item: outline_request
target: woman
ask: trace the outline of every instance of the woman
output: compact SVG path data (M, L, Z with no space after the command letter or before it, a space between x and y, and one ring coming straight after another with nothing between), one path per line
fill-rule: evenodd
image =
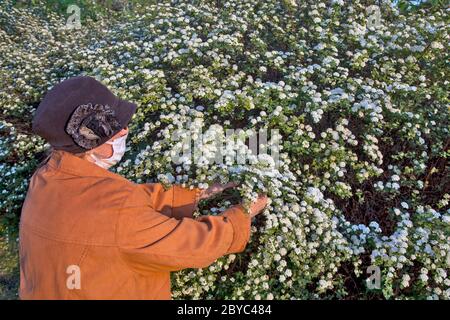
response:
M243 205L235 205L218 216L204 216L194 219L192 215L198 201L235 185L215 185L207 190L189 189L176 185L167 190L157 183L136 184L106 169L118 162L124 154L129 122L136 109L135 104L119 99L102 84L91 77L74 77L58 84L47 93L37 110L33 122L33 131L48 141L53 149L46 162L33 174L22 210L20 225L20 299L170 299L170 272L188 268L205 268L223 255L243 251L249 239L251 218L261 212L266 205L267 198L263 195L250 207L250 215L244 213Z

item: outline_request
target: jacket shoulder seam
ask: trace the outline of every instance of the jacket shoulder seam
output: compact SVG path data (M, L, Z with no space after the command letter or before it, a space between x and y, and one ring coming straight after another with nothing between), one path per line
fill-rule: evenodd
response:
M119 223L122 213L123 207L124 209L125 204L128 200L131 195L135 192L138 185L135 185L133 189L131 189L127 195L124 198L120 206L119 206L116 218L114 229L114 242L116 247L119 247L118 240L118 229Z
M114 246L117 251L117 252L119 259L127 270L128 270L134 274L141 277L143 275L142 274L133 269L125 259L123 256L121 248L118 242L118 227L122 212L123 209L125 204L129 198L136 190L133 188L125 198L122 203L118 210L118 212L115 225ZM140 185L135 185L135 189L136 188Z

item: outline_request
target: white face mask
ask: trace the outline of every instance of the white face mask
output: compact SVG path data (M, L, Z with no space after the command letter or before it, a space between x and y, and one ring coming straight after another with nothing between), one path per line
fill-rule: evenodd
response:
M124 154L126 149L126 139L128 135L128 133L116 139L113 141L108 141L105 143L112 145L113 150L113 154L111 157L107 158L100 158L96 156L92 152L90 155L94 160L96 164L103 168L108 169L115 164L120 161Z

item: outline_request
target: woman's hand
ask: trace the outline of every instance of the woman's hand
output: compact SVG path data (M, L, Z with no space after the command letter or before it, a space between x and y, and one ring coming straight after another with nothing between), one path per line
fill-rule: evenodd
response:
M226 184L215 183L208 188L201 191L198 198L197 203L200 200L209 198L219 193L220 193L229 188L235 187L239 184L234 182L230 182ZM265 209L267 205L268 199L267 195L263 194L260 194L257 199L257 200L253 202L250 206L249 211L250 216L253 217L261 213Z
M253 217L257 215L263 211L267 205L268 199L267 195L263 194L261 194L257 199L257 200L250 205L250 207L249 211L251 217Z
M238 184L234 182L230 182L226 184L215 183L211 186L208 188L201 191L199 196L199 200L206 199L224 191L224 190L229 188L236 187Z

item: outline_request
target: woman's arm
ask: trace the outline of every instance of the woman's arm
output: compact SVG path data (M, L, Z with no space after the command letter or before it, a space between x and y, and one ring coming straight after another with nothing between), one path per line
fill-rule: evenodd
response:
M231 182L223 185L218 183L215 183L206 189L192 188L194 189L184 188L179 185L175 185L166 190L164 188L162 184L158 183L146 183L141 185L151 198L152 207L156 210L170 217L173 217L179 219L186 217L192 218L194 212L198 204L199 200L211 197L219 193L228 188L234 187L238 184Z
M164 189L163 185L159 183L146 183L141 185L150 198L151 203L150 204L155 210L169 217L173 217L177 219L180 219L184 217L192 218L192 215L198 204L202 190L198 188L188 189L190 188L184 188L179 185L173 185L168 190Z
M173 271L189 268L200 268L208 266L218 258L224 255L243 251L249 239L251 219L250 215L246 214L242 206L238 205L231 207L222 214L217 216L203 216L193 219L183 218L179 220L168 217L158 212L146 203L148 199L141 188L137 186L128 197L119 214L116 235L118 249L124 260L134 271L144 274L150 272Z

